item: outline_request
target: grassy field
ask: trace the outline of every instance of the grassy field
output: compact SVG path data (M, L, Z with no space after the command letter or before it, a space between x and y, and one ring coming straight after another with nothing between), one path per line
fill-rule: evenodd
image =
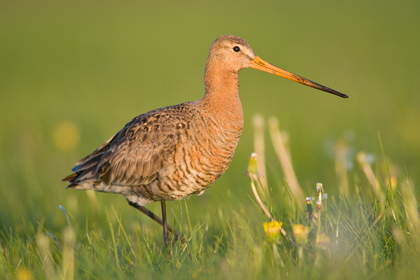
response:
M60 2L1 1L0 6L0 225L0 279L249 279L288 277L292 279L413 279L419 274L420 253L419 183L420 177L420 104L419 85L420 39L418 35L420 2L405 0L397 4L392 1L259 1L216 1L210 3L161 1L157 3L84 1ZM260 72L248 69L241 71L241 95L245 117L245 129L233 162L228 171L202 196L168 203L171 224L182 231L188 239L187 244L175 244L170 251L163 245L160 227L128 205L123 197L64 189L61 179L68 174L74 162L93 151L133 117L148 110L201 98L203 93L202 77L209 46L219 35L232 34L244 37L260 57L276 65L347 94L351 97L345 100ZM259 173L247 172L252 152L258 152ZM319 181L328 195L320 206L315 186ZM159 204L152 204L150 210L160 214ZM259 113L265 125L257 126ZM254 194L261 196L261 206ZM286 164L291 157L293 168ZM260 183L269 186L265 192ZM271 218L262 209L264 204Z

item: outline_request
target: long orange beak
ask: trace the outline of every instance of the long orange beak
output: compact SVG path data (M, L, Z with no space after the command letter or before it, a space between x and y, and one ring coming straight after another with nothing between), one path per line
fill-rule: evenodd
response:
M348 98L347 95L322 85L314 82L298 75L292 73L277 67L263 60L258 56L253 60L251 61L251 65L248 67L255 69L267 72L287 79L318 89L344 98Z

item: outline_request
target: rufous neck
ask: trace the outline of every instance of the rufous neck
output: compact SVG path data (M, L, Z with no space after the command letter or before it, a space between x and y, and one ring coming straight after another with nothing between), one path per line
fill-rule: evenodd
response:
M232 98L237 99L238 97L238 72L229 71L216 59L209 58L206 68L205 72L204 81L206 90L206 94L205 98L219 98L224 99L227 101Z

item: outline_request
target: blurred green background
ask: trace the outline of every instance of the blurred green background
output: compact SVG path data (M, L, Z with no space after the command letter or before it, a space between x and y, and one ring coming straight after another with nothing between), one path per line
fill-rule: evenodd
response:
M0 227L6 231L16 231L24 223L46 223L50 229L65 223L57 205L64 205L70 213L83 217L90 208L85 192L64 189L65 185L59 181L69 173L75 162L99 146L135 116L153 109L201 98L204 92L202 78L209 47L218 36L232 34L245 38L259 56L271 63L347 94L351 97L346 100L258 71L246 69L240 73L241 93L245 117L245 129L230 170L201 197L189 199L190 209L200 208L193 215L202 215L219 207L241 208L249 205L251 192L245 172L249 155L253 152L252 116L257 113L279 118L280 126L289 133L291 150L298 178L306 190L320 180L331 193L337 181L334 169L334 144L343 138L350 146L349 171L358 168L353 154L362 150L372 154L375 161L382 161L379 133L387 157L400 168L400 172L418 182L420 178L420 70L419 1L221 1L0 1L0 199ZM127 205L122 196L98 194L100 209L111 205L137 221L140 215ZM267 158L269 180L282 172L270 147ZM159 210L159 205L151 205L152 210ZM170 208L176 208L177 203L170 203ZM272 186L281 182L271 181Z

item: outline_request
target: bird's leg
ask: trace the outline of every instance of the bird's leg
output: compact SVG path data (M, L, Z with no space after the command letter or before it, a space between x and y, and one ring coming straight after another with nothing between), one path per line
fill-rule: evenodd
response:
M129 205L130 205L146 215L152 219L159 224L163 226L164 226L164 223L162 219L144 206L141 206L136 203L132 202L128 200ZM174 232L174 239L177 240L178 240L179 237L182 243L186 243L187 241L185 237L177 230L172 228L170 225L166 224L166 227L167 231L172 232Z
M168 245L170 240L169 234L168 231L168 227L166 213L166 204L164 199L162 199L161 202L161 208L163 224L163 237L165 245Z

